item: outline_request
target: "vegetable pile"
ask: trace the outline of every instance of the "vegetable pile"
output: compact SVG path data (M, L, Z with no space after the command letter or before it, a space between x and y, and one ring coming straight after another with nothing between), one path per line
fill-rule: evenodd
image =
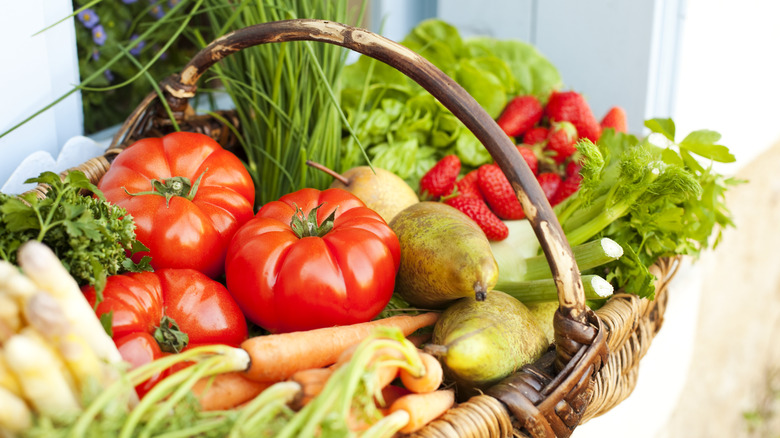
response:
M136 436L275 436L333 436L388 437L416 432L457 404L495 384L553 348L551 311L557 310L557 286L516 194L498 165L459 120L404 75L366 57L345 68L338 109L333 89L314 82L320 75L335 79L344 59L306 46L301 52L278 51L278 55L337 64L306 79L317 93L303 108L322 108L328 115L306 129L344 141L337 157L327 145L325 168L346 167L345 175L324 171L315 179L336 178L329 189L303 177L311 143L269 161L295 167L295 172L257 173L261 154L241 158L204 134L181 132L141 140L122 150L96 186L77 170L62 176L47 172L29 181L47 185L46 195L0 196L0 305L0 435L25 437ZM589 306L601 306L617 289L653 300L655 279L648 269L662 258L697 255L716 246L721 228L733 225L723 199L728 187L738 182L715 173L710 163L734 161L715 131L697 130L678 141L672 119L647 120L648 137L630 135L623 110L616 106L598 119L581 93L565 89L556 69L530 45L481 37L464 41L449 24L433 19L420 24L403 42L460 82L495 119L539 181L574 251ZM275 104L273 110L255 104L243 117L244 127L257 117L280 129L299 121L300 109L287 119ZM242 95L251 91L225 74L231 94ZM306 133L295 131L283 142L288 149ZM235 19L245 5L234 11L211 11ZM341 130L340 110L349 125Z

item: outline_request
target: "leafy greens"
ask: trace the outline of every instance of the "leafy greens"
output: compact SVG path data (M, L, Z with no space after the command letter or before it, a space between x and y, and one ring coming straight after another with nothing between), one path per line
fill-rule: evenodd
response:
M602 275L616 287L650 298L654 296L653 276L647 269L660 258L681 255L697 257L703 249L717 246L723 227L733 226L724 198L727 187L741 182L733 178L726 178L700 163L702 159L721 162L733 162L734 158L725 146L716 144L720 137L717 132L702 130L693 132L675 144L675 125L671 119L651 119L644 124L653 133L641 140L632 135L606 130L596 144L584 139L577 146L582 158L582 181L580 190L554 209L571 245L577 245L596 237L608 237L620 243L624 250L623 257L607 265Z
M17 249L27 240L37 240L49 245L80 285L87 284L98 285L108 276L134 267L127 257L126 252L138 247L135 238L135 223L125 210L109 204L96 186L81 171L71 171L63 178L52 172L44 172L35 178L28 179L26 183L42 183L49 187L43 199L34 191L17 196L0 193L0 257L15 264ZM81 195L82 190L92 193L97 197Z
M366 163L361 144L373 165L394 172L415 188L423 173L444 155L455 153L460 157L464 166L473 168L492 161L488 152L463 124L424 89L399 71L371 58L362 56L354 63L345 67L342 77L341 105L354 131L344 135L342 168L346 169ZM501 40L485 37L463 39L455 27L435 18L421 23L400 43L420 54L464 87L493 118L497 118L510 99L521 94L533 94L544 103L552 90L561 87L561 79L557 69L532 46L519 41Z

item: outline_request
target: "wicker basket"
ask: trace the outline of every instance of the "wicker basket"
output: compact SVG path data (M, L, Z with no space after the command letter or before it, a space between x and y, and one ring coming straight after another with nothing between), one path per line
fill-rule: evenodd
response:
M546 256L558 288L559 308L554 317L555 342L541 359L495 385L484 393L459 404L415 435L422 437L505 437L509 436L568 437L578 425L609 410L627 397L635 386L640 361L663 322L667 286L679 265L679 259L664 259L651 268L657 277L655 301L624 293L616 294L595 313L586 306L581 279L569 245L548 201L530 170L510 139L466 91L431 63L405 47L365 30L322 20L289 20L259 24L239 30L217 40L194 56L181 72L162 81L161 88L181 130L205 133L227 147L236 141L231 132L218 119L226 119L238 125L232 112L221 113L219 117L196 116L188 101L196 94L196 82L209 67L230 54L245 48L264 43L308 40L338 45L382 61L413 79L440 101L480 140L507 176L516 192ZM105 174L115 156L138 138L163 135L172 131L172 125L156 94L152 92L123 123L104 154L77 167L95 183Z

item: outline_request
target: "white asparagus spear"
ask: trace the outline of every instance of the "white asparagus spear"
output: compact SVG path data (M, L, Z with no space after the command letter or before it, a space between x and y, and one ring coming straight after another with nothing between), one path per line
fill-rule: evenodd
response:
M21 386L24 397L32 406L34 410L42 415L55 419L67 420L76 416L81 410L73 385L72 379L62 361L54 351L46 344L45 340L30 327L26 327L19 333L13 336L5 343L3 351L8 368L15 374Z
M122 358L112 339L108 336L92 308L88 303L75 280L66 270L52 250L42 243L35 241L27 241L18 249L17 258L24 273L35 283L38 288L47 292L58 301L66 318L71 325L74 332L86 341L98 357L112 364L122 363Z

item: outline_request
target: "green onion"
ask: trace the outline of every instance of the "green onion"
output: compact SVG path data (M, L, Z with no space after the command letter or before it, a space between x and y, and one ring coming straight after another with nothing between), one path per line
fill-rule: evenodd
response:
M341 169L342 115L339 105L339 78L346 61L347 50L333 45L307 41L266 44L245 49L226 58L211 68L215 78L219 80L235 105L241 132L241 148L246 156L246 165L253 177L256 188L256 205L261 205L290 192L306 187L324 189L331 183L330 177L305 165L306 160L311 159L333 169ZM281 0L240 2L234 7L226 7L224 0L206 0L205 14L211 26L212 39L233 30L264 22L297 18L316 18L346 23L348 18L346 1Z

